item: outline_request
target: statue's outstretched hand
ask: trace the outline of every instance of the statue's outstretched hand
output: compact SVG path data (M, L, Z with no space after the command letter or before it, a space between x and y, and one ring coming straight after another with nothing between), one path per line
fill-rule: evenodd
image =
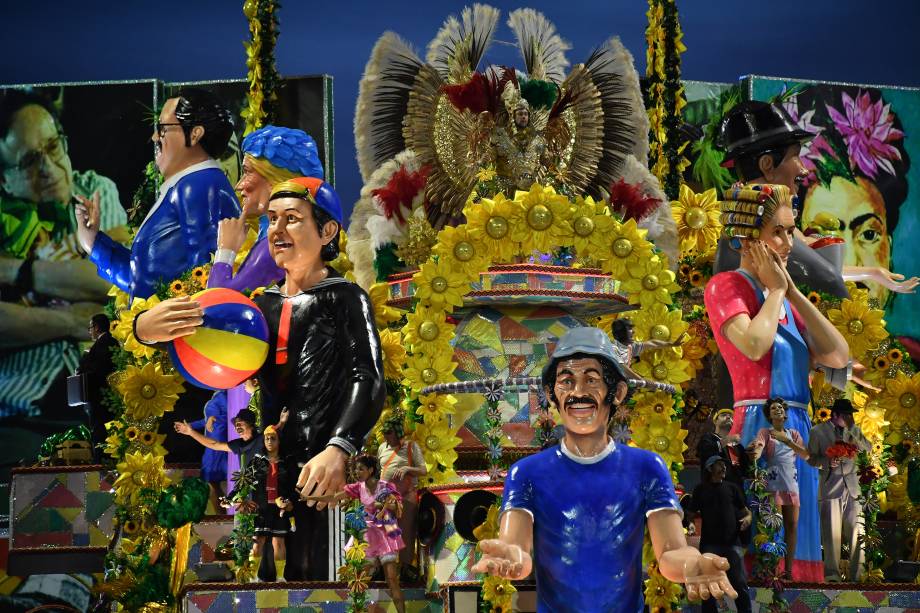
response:
M729 568L729 563L726 558L710 554L703 554L698 558L687 563L685 567L685 581L688 599L692 601L705 600L711 597L718 599L724 595L733 599L737 597L737 593L729 582L725 571Z
M522 579L530 574L532 567L532 559L529 553L525 552L520 546L506 543L498 539L486 539L479 542L479 547L482 552L482 558L470 569L475 573L485 573L513 580Z

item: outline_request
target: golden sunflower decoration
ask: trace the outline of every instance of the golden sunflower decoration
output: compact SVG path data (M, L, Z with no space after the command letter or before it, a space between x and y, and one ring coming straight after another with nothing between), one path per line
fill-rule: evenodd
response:
M899 364L903 359L903 352L897 348L893 348L888 351L887 357L892 364Z
M450 426L446 417L431 422L419 424L415 431L415 437L423 451L429 473L440 467L452 467L457 458L456 445L462 441L456 435L456 430Z
M180 280L175 280L170 283L169 288L170 293L173 297L177 297L186 296L188 292L188 288L184 282Z
M829 408L825 407L820 407L815 413L815 422L821 423L829 420L831 416L831 412Z
M118 288L117 286L113 285L107 293L107 295L114 298L114 303L115 311L118 312L123 310L129 308L129 294Z
M671 202L672 215L677 226L679 244L681 253L703 253L715 247L722 229L720 218L721 212L716 189L712 188L702 193L698 194L685 184L680 184L679 199Z
M559 248L571 246L573 242L573 234L571 220L571 206L567 197L556 193L552 187L545 187L535 183L528 192L520 191L516 192L514 201L520 203L512 220L511 239L520 245L520 253L526 257L535 251L547 253Z
M136 421L140 421L152 416L158 418L166 412L171 410L183 389L183 385L177 376L170 374L164 374L160 365L149 362L141 367L129 365L116 385L119 392L123 395L127 416Z
M468 290L467 276L461 271L454 271L449 260L441 260L437 261L429 260L423 264L417 273L412 277L416 287L416 297L433 308L452 312L454 308L462 306L463 302L463 297Z
M654 420L649 422L643 427L636 430L633 435L633 439L636 445L642 448L650 450L661 456L667 466L683 462L683 454L687 447L684 441L689 432L682 429L679 421L664 421Z
M402 336L400 332L396 330L384 329L380 331L381 347L383 355L384 373L385 379L400 380L402 375L401 368L406 359L407 354L402 342Z
M138 438L139 434L139 429L134 426L130 426L125 429L124 435L127 440L133 442Z
M194 280L202 287L206 286L209 275L209 268L205 266L200 266L193 269L191 275Z
M839 309L832 309L827 312L827 317L843 335L850 348L850 352L854 357L859 358L878 347L880 342L889 336L883 319L884 311L871 308L866 299L843 299Z
M659 255L627 265L629 276L620 286L629 296L630 304L639 304L644 308L648 308L657 303L667 305L672 303L671 294L681 290L676 281L675 273L667 268L667 258L663 255Z
M409 314L407 323L403 330L405 344L414 354L420 352L431 355L450 349L449 342L452 337L455 326L447 321L444 310L419 304L414 312Z
M822 300L821 296L818 292L814 291L810 291L807 296L809 301L816 306L820 304Z
M482 595L483 599L491 604L493 610L510 611L512 606L513 594L517 591L510 581L501 577L489 575L483 580Z
M640 359L634 366L634 370L645 378L650 380L669 383L677 385L689 381L691 377L688 371L689 364L685 359L677 357L671 352L655 352L648 357L644 352Z
M593 254L603 253L608 248L607 236L615 221L611 216L607 205L602 201L597 203L589 196L583 199L579 197L576 201L574 209L571 213L571 221L573 233L573 245L579 257L589 257Z
M628 267L646 262L653 257L654 245L646 239L647 229L639 229L634 219L621 223L614 220L605 236L606 253L601 252L605 257L602 263L602 270L610 274L616 279L625 279L628 275Z
M883 371L889 369L890 363L887 354L878 356L873 360L873 366L875 369Z
M858 411L854 413L854 420L866 437L871 440L879 440L884 437L885 432L890 423L886 418L885 409L876 399L868 402Z
M113 485L116 493L116 503L121 504L135 504L142 489L161 490L171 483L164 469L164 457L149 453L134 452L126 454L124 460L116 465L119 475Z
M670 423L674 414L675 408L674 400L673 396L664 392L652 392L646 391L636 394L635 399L636 403L633 410L633 428L636 429L647 425L654 422Z
M635 328L635 338L640 341L652 340L673 342L683 333L688 330L689 324L682 319L682 312L678 309L669 310L667 306L659 301L647 307L630 316Z
M920 408L917 403L920 399L920 373L908 375L898 370L894 378L885 381L885 390L879 399L884 407L884 414L890 421L893 426L899 428L905 424L915 428L920 428Z
M470 233L484 244L491 254L493 263L502 263L511 261L516 249L510 237L511 225L520 204L506 198L503 194L499 193L493 199L483 198L477 203L469 200L463 211Z
M482 270L488 265L489 257L488 249L480 237L472 232L468 225L462 226L447 226L441 230L438 236L438 241L432 252L439 257L439 261L444 260L451 260L454 269L463 273L468 277L477 277Z
M400 310L386 304L390 297L390 289L388 284L384 282L379 282L372 285L369 290L368 294L372 304L377 327L381 329L386 328L389 324L400 320L403 314Z
M424 421L431 423L441 420L444 416L455 413L454 405L458 402L453 395L437 394L420 395L418 399L419 405L417 411L424 417Z
M404 378L403 383L414 391L418 391L427 386L439 383L457 381L453 373L457 365L452 358L452 353L443 351L431 356L425 355L414 355L407 358L406 365L403 371Z

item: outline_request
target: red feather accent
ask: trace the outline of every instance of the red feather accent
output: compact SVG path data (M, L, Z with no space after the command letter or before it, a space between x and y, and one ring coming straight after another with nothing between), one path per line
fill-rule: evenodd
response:
M405 167L399 168L390 178L385 186L371 191L372 195L379 200L385 217L389 219L396 215L402 224L406 222L402 207L411 208L412 202L417 194L425 188L430 169L426 165L415 172L408 172Z
M475 72L469 81L463 84L442 86L442 90L454 107L461 111L468 110L475 115L490 110L490 98L492 94L488 80L482 73Z
M660 203L658 199L644 195L639 188L620 179L610 185L610 206L611 210L622 215L624 220L634 219L637 223L642 221L658 207Z

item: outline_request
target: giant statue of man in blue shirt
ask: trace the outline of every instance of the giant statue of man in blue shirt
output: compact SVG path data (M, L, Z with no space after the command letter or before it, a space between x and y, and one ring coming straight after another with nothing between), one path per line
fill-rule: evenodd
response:
M670 580L686 584L690 600L737 596L726 578L727 560L687 546L681 523L681 512L667 467L656 453L615 443L607 436L607 424L612 411L627 398L628 386L609 338L598 328L579 328L568 331L559 341L541 377L547 397L558 408L566 433L560 445L520 460L512 466L505 481L499 539L480 541L483 557L472 570L519 580L536 570L538 613L643 611L641 551L647 524L661 574Z

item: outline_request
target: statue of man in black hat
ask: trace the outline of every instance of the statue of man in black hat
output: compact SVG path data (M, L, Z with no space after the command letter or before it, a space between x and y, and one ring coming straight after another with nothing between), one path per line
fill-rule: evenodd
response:
M849 399L837 399L831 409L831 419L812 427L808 445L810 456L808 462L819 469L820 475L819 504L821 520L821 536L824 559L825 581L840 581L840 560L842 542L848 543L850 554L850 582L857 581L862 555L857 542L862 527L857 523L863 509L859 499L861 493L855 458L857 451L870 451L871 445L854 421L853 413L857 410Z

